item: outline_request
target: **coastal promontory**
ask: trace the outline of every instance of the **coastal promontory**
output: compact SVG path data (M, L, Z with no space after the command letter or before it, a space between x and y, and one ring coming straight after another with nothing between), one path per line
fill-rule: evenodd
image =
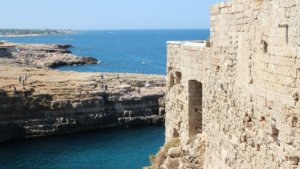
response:
M54 68L62 66L75 66L87 64L97 64L98 60L92 57L87 57L77 56L71 53L71 48L74 46L67 44L30 44L8 43L1 43L0 47L4 49L10 47L12 51L8 53L4 56L0 54L0 63L11 64L19 66L43 68Z

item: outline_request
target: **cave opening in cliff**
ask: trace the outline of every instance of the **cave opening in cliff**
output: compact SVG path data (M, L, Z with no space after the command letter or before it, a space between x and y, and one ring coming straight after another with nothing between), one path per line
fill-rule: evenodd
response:
M189 132L189 136L193 136L197 134L202 132L202 101L203 91L202 83L195 80L190 80L188 84L188 99L189 97L188 104L188 122Z

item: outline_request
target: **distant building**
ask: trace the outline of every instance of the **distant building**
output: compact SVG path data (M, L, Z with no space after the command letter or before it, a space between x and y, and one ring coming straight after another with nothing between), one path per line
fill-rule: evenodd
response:
M0 57L4 57L12 55L11 54L11 53L16 51L16 49L15 45L11 44L12 43L0 42Z

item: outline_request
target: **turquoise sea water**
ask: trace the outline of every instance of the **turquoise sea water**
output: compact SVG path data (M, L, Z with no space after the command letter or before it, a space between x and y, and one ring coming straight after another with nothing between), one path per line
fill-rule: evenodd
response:
M164 127L137 127L135 128L117 128L70 135L36 139L0 144L0 168L3 169L141 169L142 166L149 165L149 154L155 154L163 143L164 133Z
M105 72L126 72L135 73L158 74L165 74L166 70L166 41L181 40L204 40L209 38L209 29L204 29L202 30L119 30L97 31L83 31L76 34L38 37L0 38L0 40L4 40L22 43L53 43L72 44L74 47L71 52L81 56L92 56L102 61L102 63L98 65L86 65L75 67L68 66L59 68L61 70L71 70L87 72L94 72L98 71Z
M149 155L157 152L159 148L164 142L164 127L135 127L137 128L115 129L109 129L65 136L36 139L0 144L0 169L91 169L139 169L149 164ZM36 37L0 38L0 40L21 43L54 43L69 44L73 45L72 52L78 55L95 57L103 62L97 65L88 65L73 67L69 66L58 68L61 70L69 70L85 72L123 72L153 74L165 74L166 70L166 41L175 40L192 40L207 39L209 36L209 30L133 30L129 31L83 31L76 34Z

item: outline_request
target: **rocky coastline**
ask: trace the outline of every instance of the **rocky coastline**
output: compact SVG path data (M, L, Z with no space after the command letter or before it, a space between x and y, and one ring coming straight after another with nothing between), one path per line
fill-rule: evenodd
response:
M10 57L5 60L10 64L15 64L19 66L31 67L44 68L54 68L62 66L70 65L71 66L87 64L97 64L97 59L96 59L92 57L83 57L77 56L72 54L70 50L73 46L72 45L56 44L12 44L16 46L16 52L12 52Z
M19 139L58 135L102 128L117 126L148 125L148 124L163 125L165 115L164 111L165 77L158 75L130 74L124 73L93 73L63 72L55 70L51 70L51 68L67 64L69 65L78 64L94 64L95 60L91 58L78 57L70 54L70 45L17 44L16 45L18 51L12 53L12 57L0 59L0 142Z
M32 68L9 66L11 65L1 65L0 70L0 141L5 141L23 138L28 138L64 134L93 129L115 126L124 126L140 124L162 124L164 121L164 97L165 81L163 76L155 75L124 74L106 73L88 73L64 72Z
M0 29L0 37L29 37L42 36L57 35L72 34L79 31L71 30L65 30L47 29Z

